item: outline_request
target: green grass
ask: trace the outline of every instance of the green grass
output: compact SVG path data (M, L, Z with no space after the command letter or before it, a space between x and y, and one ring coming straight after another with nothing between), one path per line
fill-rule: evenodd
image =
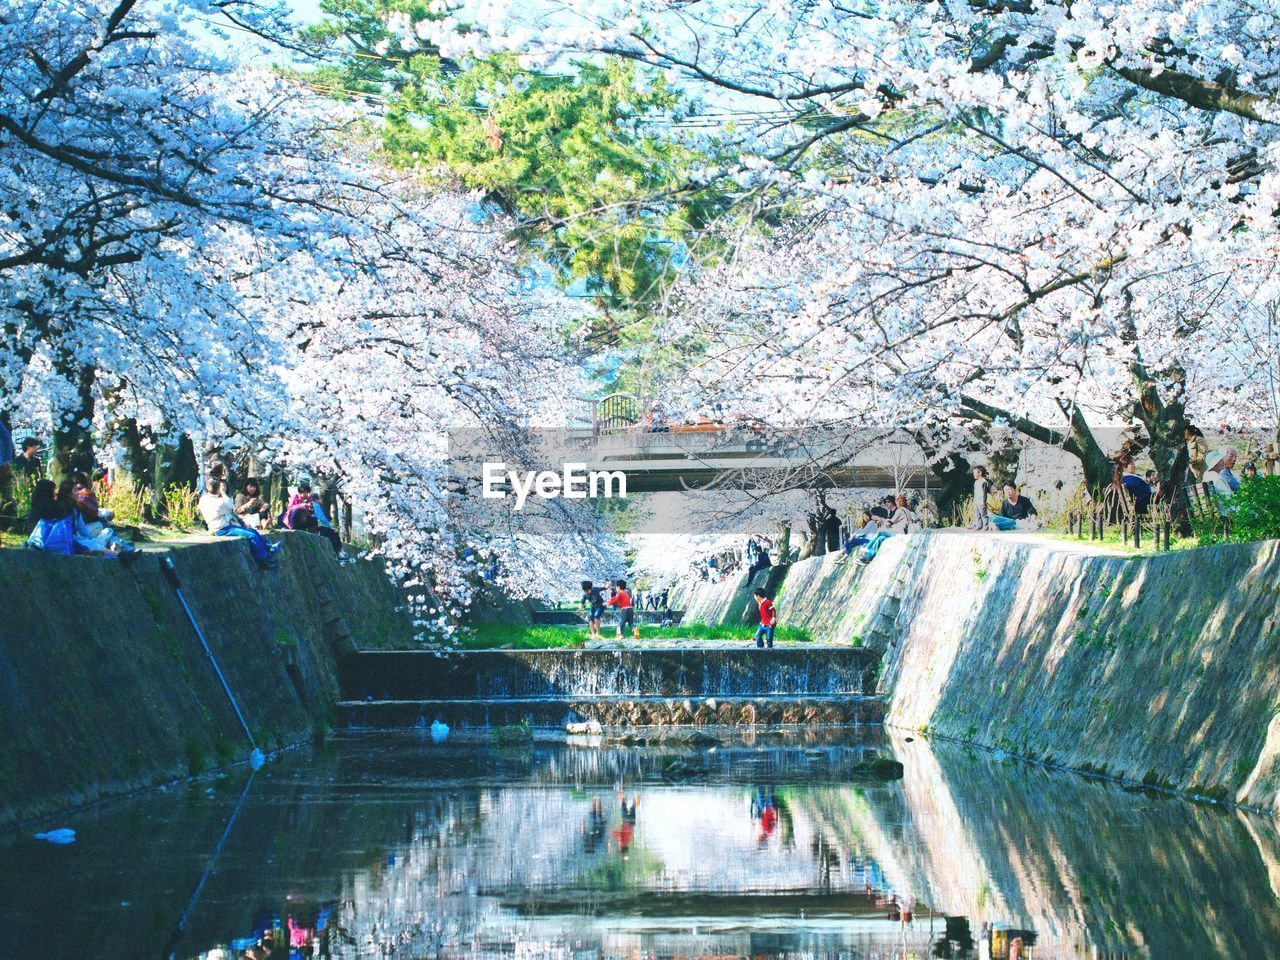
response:
M1137 556L1152 555L1166 551L1156 550L1153 536L1149 526L1143 529L1142 547L1138 549L1133 548L1131 540L1127 542L1122 540L1120 527L1109 524L1102 539L1092 540L1086 535L1083 539L1068 533L1065 527L1047 527L1041 532L1046 539L1082 546L1103 547ZM1175 534L1171 537L1170 550L1175 551L1194 548L1200 545L1195 537L1181 538Z
M512 624L480 624L460 632L454 639L460 649L491 649L507 647L516 649L582 648L587 638L586 626L536 626ZM641 626L641 641L656 639L691 639L712 641L731 640L750 640L754 633L754 628L749 626L710 626L703 623L664 628L651 626ZM783 644L812 642L813 637L802 628L781 626L775 632L775 644ZM611 624L602 629L603 639L611 639L617 634Z

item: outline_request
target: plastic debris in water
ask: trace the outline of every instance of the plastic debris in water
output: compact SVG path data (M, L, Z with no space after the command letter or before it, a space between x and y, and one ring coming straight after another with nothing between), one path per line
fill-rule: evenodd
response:
M74 830L69 828L61 828L50 831L35 834L35 839L61 845L72 844L76 839L76 834Z
M437 719L431 725L430 730L432 741L437 744L445 741L449 735L450 729L448 725Z

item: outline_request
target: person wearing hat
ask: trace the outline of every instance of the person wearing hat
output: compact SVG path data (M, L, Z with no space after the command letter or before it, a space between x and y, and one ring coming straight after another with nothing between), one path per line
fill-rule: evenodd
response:
M1229 498L1240 488L1240 481L1233 472L1238 455L1235 447L1228 447L1221 450L1210 451L1205 458L1204 482L1210 483L1217 494L1223 498Z

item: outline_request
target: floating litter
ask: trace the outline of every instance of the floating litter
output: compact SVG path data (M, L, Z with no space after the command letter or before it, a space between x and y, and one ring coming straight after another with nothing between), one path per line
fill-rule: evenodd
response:
M75 842L76 838L76 834L74 830L69 828L60 828L51 831L35 834L35 839L41 840L60 845L66 845Z
M430 731L432 741L437 744L445 741L449 735L450 729L448 725L437 719L431 724Z

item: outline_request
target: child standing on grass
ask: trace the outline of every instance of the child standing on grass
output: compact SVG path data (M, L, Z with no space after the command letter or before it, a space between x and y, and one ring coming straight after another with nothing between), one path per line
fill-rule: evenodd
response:
M755 634L755 643L758 648L772 648L774 644L774 634L776 622L776 610L773 603L763 588L757 588L753 591L758 607L760 623Z
M588 617L589 639L596 640L601 639L600 629L605 608L605 603L601 589L594 586L591 580L583 580L581 584L583 595L579 608L588 610Z
M607 605L612 607L616 607L618 611L617 635L620 640L624 635L624 628L630 627L635 640L640 640L640 632L634 617L634 609L630 595L627 591L625 580L620 579L615 582L614 592Z
M988 530L990 525L988 510L988 499L991 487L985 467L976 465L973 469L974 485L974 524L970 529L981 531Z

